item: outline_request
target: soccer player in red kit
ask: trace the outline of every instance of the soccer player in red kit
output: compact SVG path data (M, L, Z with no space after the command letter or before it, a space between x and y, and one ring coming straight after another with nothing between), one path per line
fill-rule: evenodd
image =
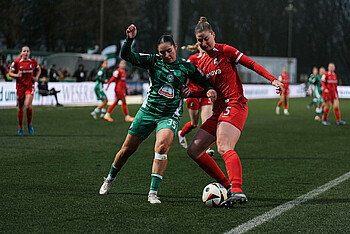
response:
M180 144L183 148L187 148L187 142L185 136L187 134L197 127L199 123L199 109L201 113L202 124L211 116L212 112L212 101L208 98L187 98L186 103L187 101L187 108L189 109L189 113L191 121L185 124L182 130L179 130L178 135ZM205 52L196 44L194 46L192 45L182 47L182 49L187 49L193 51L199 50L199 53L192 54L187 60L196 65L198 61ZM204 89L192 81L188 80L187 87L193 92L199 92L204 90ZM210 156L214 156L214 151L209 148L207 152Z
M322 97L325 103L325 105L322 122L323 125L330 125L330 124L327 119L328 119L328 114L332 104L333 104L334 111L338 125L345 125L346 123L347 122L341 120L340 117L339 104L337 86L337 77L334 71L335 71L335 67L334 63L329 63L327 72L323 74L321 83L323 88L322 95Z
M125 97L126 97L126 92L128 92L127 86L125 81L126 79L126 71L125 73L126 64L125 60L121 60L119 64L119 68L115 70L112 77L109 81L106 90L107 91L110 84L114 81L115 81L115 99L114 103L110 106L107 112L104 117L104 119L110 122L113 122L113 120L110 116L110 115L120 100L122 101L122 110L125 116L125 121L130 122L134 121L134 117L130 117L128 113L127 105Z
M283 84L280 82L261 66L236 49L226 44L219 44L215 42L215 34L205 17L201 17L195 29L195 36L200 47L206 52L200 59L197 64L199 69L203 72L205 77L217 92L217 99L214 103L213 114L199 129L193 139L188 149L188 154L205 172L227 188L229 196L221 205L227 207L231 206L235 203L243 203L247 201L247 197L242 191L242 173L240 160L234 149L239 138L248 113L246 101L249 101L244 97L242 84L238 74L236 64L241 64L270 80L272 84L278 88L277 93L280 93ZM218 152L224 159L229 179L227 179L216 163L205 151L216 142L217 144Z
M280 113L280 108L283 103L284 105L284 113L285 115L289 115L288 108L288 103L289 85L289 78L288 71L286 67L284 67L283 70L283 72L279 75L278 80L283 83L283 87L281 97L280 95L280 100L277 105L276 110L276 114L279 115Z
M35 59L30 58L30 50L28 46L24 46L21 50L20 57L12 62L10 69L9 74L12 77L16 78L16 82L17 98L18 108L17 112L19 127L18 134L23 136L23 128L24 108L25 106L27 117L27 122L29 134L35 134L32 125L32 118L33 114L32 103L35 90L35 81L38 81L41 71L40 67L38 63ZM35 78L33 73L36 68L36 75Z

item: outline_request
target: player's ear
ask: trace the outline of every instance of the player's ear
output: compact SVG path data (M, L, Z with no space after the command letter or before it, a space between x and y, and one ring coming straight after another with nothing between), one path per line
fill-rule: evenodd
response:
M214 40L215 38L215 32L212 32L213 38Z
M177 49L177 44L176 42L174 46L176 52Z

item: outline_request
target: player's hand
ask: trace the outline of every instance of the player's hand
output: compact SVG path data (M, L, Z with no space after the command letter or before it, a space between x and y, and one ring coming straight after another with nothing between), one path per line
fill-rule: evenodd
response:
M329 90L327 89L324 90L325 93L329 93Z
M277 80L274 80L272 83L272 85L276 87L277 89L276 88L276 93L281 95L282 93L283 87L283 83Z
M33 79L36 83L37 81L38 83L39 77L33 77Z
M22 71L19 71L17 74L18 79L20 77L22 77Z
M192 93L191 91L187 86L183 85L181 89L181 96L182 98L186 98L190 97L191 93Z
M207 91L207 97L211 99L212 102L215 102L217 98L217 92L213 89L211 89Z
M135 25L133 24L132 24L127 28L126 33L127 37L133 39L131 38L135 38L137 34L137 29Z

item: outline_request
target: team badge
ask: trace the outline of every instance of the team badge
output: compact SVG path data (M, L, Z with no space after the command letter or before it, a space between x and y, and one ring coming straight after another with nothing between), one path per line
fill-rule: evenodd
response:
M159 94L166 97L167 98L174 98L174 88L170 85L166 84L164 85L158 90L158 94Z
M217 65L218 63L218 59L216 57L214 60L214 65Z
M173 82L174 81L174 77L173 74L168 74L167 77L168 82Z
M30 68L32 68L32 64L30 64Z

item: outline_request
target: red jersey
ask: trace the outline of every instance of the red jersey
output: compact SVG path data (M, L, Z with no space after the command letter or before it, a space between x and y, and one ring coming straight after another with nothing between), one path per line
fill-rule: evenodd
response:
M16 88L23 87L29 87L33 85L34 85L34 78L33 80L34 75L33 73L34 69L38 68L39 67L38 63L35 59L29 58L26 60L21 59L23 58L19 58L15 60L14 60L10 68L14 73L19 73L17 72L22 71L22 76L16 78Z
M261 66L236 49L226 44L219 44L217 43L212 51L207 54L204 54L198 61L197 65L209 82L217 92L217 99L214 104L214 112L216 113L225 110L227 103L244 103L248 101L244 96L242 83L237 71L236 64L240 63L244 66L256 72L272 82L275 78Z
M290 75L281 73L278 78L279 81L283 83L283 90L288 90L289 88L289 76Z
M322 81L321 83L323 88L323 92L326 89L330 90L329 91L329 93L337 93L338 95L337 86L337 77L335 73L326 72L322 77Z
M187 85L187 86L192 92L203 91L204 89L200 86L189 79ZM202 56L198 53L191 55L188 59L188 61L197 66L197 64L199 60L201 57Z
M115 88L115 92L118 93L124 93L124 89L125 90L127 91L126 78L126 72L123 70L119 68L113 72L113 75L109 81L107 85L107 89L111 83L115 80L116 83Z

